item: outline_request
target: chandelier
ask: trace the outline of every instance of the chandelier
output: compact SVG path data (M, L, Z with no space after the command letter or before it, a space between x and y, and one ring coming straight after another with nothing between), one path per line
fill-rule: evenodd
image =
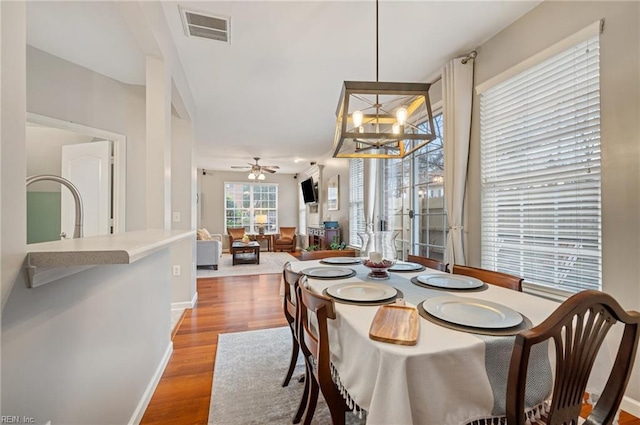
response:
M344 81L336 114L337 118L335 132L333 157L342 158L403 158L435 139L435 133L429 95L430 83L379 82L378 33L378 0L376 0L376 82Z

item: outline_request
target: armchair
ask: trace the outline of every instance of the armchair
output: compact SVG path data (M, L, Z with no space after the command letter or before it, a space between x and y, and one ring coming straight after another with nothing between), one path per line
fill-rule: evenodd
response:
M287 251L291 252L295 251L296 247L296 227L280 227L279 233L275 235L274 242L274 252L281 251Z
M227 229L229 237L229 246L231 246L234 241L241 240L245 234L245 228L243 227L236 227L238 228L229 227Z

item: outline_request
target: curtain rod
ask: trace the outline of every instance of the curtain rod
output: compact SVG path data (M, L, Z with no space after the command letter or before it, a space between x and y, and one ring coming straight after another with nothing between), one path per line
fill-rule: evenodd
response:
M462 64L466 64L469 60L474 60L477 56L477 52L478 51L474 50L470 52L460 60ZM435 84L441 80L443 75L439 75L428 83L432 85Z

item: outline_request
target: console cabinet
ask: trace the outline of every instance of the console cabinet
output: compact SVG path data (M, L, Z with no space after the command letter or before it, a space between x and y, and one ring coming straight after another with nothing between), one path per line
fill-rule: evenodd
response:
M340 228L332 228L328 229L323 227L308 227L309 245L318 245L319 249L329 249L330 244L333 243L335 237L337 236L337 241L340 242Z

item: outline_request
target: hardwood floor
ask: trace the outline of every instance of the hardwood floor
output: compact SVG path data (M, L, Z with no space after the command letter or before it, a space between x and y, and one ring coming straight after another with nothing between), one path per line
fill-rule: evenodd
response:
M198 279L198 302L194 309L187 310L173 339L174 350L171 358L141 422L145 425L163 424L182 425L207 424L217 341L219 333L237 332L249 330L286 326L279 293L281 274L272 274L268 275ZM620 419L620 425L640 425L640 420L624 413Z
M207 424L213 373L218 334L276 327L287 325L282 312L282 302L279 294L281 274L241 276L202 279L198 279L198 301L195 308L187 311L173 340L174 348L173 354L140 424L183 424L188 425Z

